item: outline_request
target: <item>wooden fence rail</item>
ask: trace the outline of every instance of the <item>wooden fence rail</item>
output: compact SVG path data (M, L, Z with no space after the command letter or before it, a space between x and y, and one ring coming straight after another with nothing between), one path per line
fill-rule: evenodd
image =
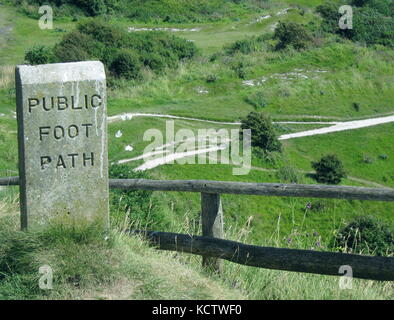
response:
M110 188L134 190L169 191L176 191L223 194L238 194L257 195L274 196L297 197L327 198L361 200L388 201L394 201L394 189L390 188L371 188L347 186L316 185L304 184L255 183L221 181L193 180L157 180L135 179L110 179L109 184ZM19 185L19 177L8 177L6 178L0 178L0 185Z
M109 184L110 188L134 190L193 192L201 193L201 219L203 236L195 236L162 232L151 232L132 231L130 232L142 234L148 238L152 244L160 249L178 251L201 255L203 256L203 266L216 272L220 272L222 259L245 265L273 269L331 275L339 275L339 267L346 265L351 266L353 271L353 277L377 280L394 280L394 257L374 257L350 254L291 249L262 247L249 245L222 239L223 235L223 215L220 194L238 194L268 196L327 198L380 201L394 201L394 189L388 188L371 188L343 186L261 183L254 183L196 180L175 180L171 181L136 179L110 179ZM0 186L19 185L19 177L0 178Z
M390 281L394 281L394 258L386 257L365 256L361 255L294 249L263 247L251 245L246 245L238 242L227 240L201 236L196 236L181 234L164 232L146 231L129 231L134 234L141 234L159 249L176 251L223 259L243 265L272 269L339 276L339 268L344 265L348 265L352 267L354 277L358 278Z

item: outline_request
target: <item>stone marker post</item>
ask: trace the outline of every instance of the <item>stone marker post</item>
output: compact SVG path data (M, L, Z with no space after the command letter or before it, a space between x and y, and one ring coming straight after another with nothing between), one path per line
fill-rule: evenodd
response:
M108 167L106 99L106 80L103 63L95 61L42 65L34 66L21 65L16 67L17 116L18 124L19 162L21 217L22 228L47 224L51 222L69 223L98 222L108 226Z

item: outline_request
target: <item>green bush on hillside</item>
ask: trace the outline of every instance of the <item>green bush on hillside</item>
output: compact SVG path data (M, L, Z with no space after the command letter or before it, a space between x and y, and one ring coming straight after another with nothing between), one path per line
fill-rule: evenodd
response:
M251 105L258 111L268 105L268 102L263 91L257 91L250 95L244 100Z
M159 22L182 23L192 22L215 21L227 18L231 18L235 19L243 14L258 11L263 5L253 0L153 0L9 0L26 14L31 15L35 14L37 18L37 7L46 4L53 6L56 11L58 16L69 16L82 14L88 16L113 15L144 22Z
M118 51L115 57L109 67L110 72L111 71L119 77L122 77L126 79L136 79L140 78L141 74L141 63L137 54L129 50L123 49Z
M276 47L277 51L291 46L292 47L297 50L304 49L308 47L312 42L313 38L308 29L301 24L292 22L279 22L279 23L275 30L273 38L279 41Z
M352 29L341 30L338 25L341 15L338 11L340 6L347 3L335 1L327 1L317 7L316 10L323 18L321 28L324 32L328 32L338 34L353 41L364 43L368 45L372 45L377 44L394 47L394 2L387 0L355 0L351 3L353 10L353 24Z
M345 226L339 230L331 242L330 246L344 252L363 253L379 255L379 256L386 255L394 255L394 235L393 230L372 216L362 216L356 218Z
M224 47L225 54L232 55L236 53L249 54L253 52L260 51L262 48L263 37L261 36L259 37L253 37L235 41L235 42L228 45Z
M282 148L280 141L279 141L269 116L265 114L256 112L252 112L247 115L247 117L241 120L241 129L251 129L251 140L252 146L260 148L265 151L272 152L276 151L281 152Z
M41 46L35 46L32 48L27 50L25 54L25 60L32 64L36 65L41 64L45 64L53 62L54 59L52 51L52 48L40 45Z
M193 58L197 53L197 49L194 43L185 40L162 32L146 32L130 33L114 25L107 23L100 19L92 19L79 24L75 30L63 36L62 40L51 49L34 48L28 51L26 55L26 59L29 63L34 64L48 57L51 57L51 62L68 62L90 60L99 60L103 62L112 75L122 78L131 79L140 79L142 72L142 68L148 68L157 74L161 74L167 69L172 69L177 67L182 60ZM48 58L45 62L50 62Z
M53 49L53 53L55 58L58 62L71 62L89 60L95 47L97 45L91 36L87 34L82 33L77 30L71 32L67 34L62 38L61 42L55 45ZM33 63L32 60L28 62Z
M315 176L317 181L321 183L332 184L339 184L343 178L347 176L344 170L342 162L338 158L335 154L330 154L322 157L319 161L315 162L312 161L312 167L317 171Z

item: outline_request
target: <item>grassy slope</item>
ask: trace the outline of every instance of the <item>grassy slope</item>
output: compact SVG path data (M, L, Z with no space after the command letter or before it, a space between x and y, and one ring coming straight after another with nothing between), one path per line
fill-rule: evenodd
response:
M333 44L304 53L279 54L267 52L254 55L235 57L234 62L242 60L249 63L248 79L292 71L296 68L314 69L319 68L330 71L316 80L286 82L271 80L263 89L270 102L266 110L278 119L301 119L308 115L326 116L331 119L344 119L359 118L392 112L393 73L392 52L383 49L375 51L346 44ZM386 203L351 201L321 201L325 210L308 212L303 209L308 201L317 202L317 200L223 195L227 237L251 243L308 248L315 247L319 240L325 250L334 229L357 214L378 214L383 220L393 223L391 205ZM236 78L230 68L222 63L208 63L205 56L199 61L183 66L172 75L146 82L130 88L110 92L109 114L130 111L159 112L210 119L236 120L254 109L243 100L257 88L242 87L242 80ZM299 170L310 171L310 160L327 151L338 152L350 174L354 176L392 186L392 165L393 149L390 143L394 125L385 126L292 140L285 143L287 160ZM229 264L226 268L228 282L225 287L234 285L247 290L251 298L390 298L390 287L366 281L357 282L356 291L337 290L337 278L253 269ZM252 17L239 22L206 24L200 33L178 34L196 42L206 56L218 51L224 44L267 29L279 19L274 18L255 25L245 25L256 17ZM10 8L5 10L15 23L11 40L1 52L0 63L10 65L22 62L25 49L37 43L52 44L63 34L55 31L42 31L35 27L36 21L20 15ZM254 170L247 176L239 177L231 175L231 167L222 165L167 165L151 171L153 177L163 179L204 179L272 182L280 180L275 172ZM110 125L110 161L137 155L147 143L141 141L143 132L149 128L164 128L165 121L155 119L133 119L132 122L122 122ZM11 112L15 104L10 82L2 87L0 82L0 113L7 115L0 118L0 171L2 176L15 174L17 158L16 143L16 124ZM198 232L199 202L198 195L178 193L157 193L173 223L171 231ZM147 286L132 298L172 298L165 292L171 289L168 284L172 281L161 274L155 278L151 273L147 278ZM119 247L143 248L133 259L139 261L133 268L155 264L156 255L138 242L130 241L120 237L116 242ZM202 279L195 295L181 290L186 298L204 297L207 283ZM71 289L68 297L101 297L91 287L86 294ZM3 283L3 293L10 294L20 279L15 278ZM182 121L177 123L178 127L208 128L203 124ZM206 76L213 73L220 77L216 83L205 83ZM376 159L371 165L359 161L364 154ZM296 11L280 19L303 20ZM71 30L72 23L58 22L56 27ZM217 289L217 297L227 297L234 293ZM201 86L210 90L207 95L198 94L195 89ZM351 108L351 102L360 102L361 108L358 113ZM198 270L196 258L185 258L194 268ZM126 144L132 144L136 149L131 153L123 150ZM273 166L254 158L254 166ZM308 176L301 176L300 182L315 183ZM118 129L123 131L123 138L117 139L113 136ZM151 289L165 283L158 295ZM390 157L385 161L377 159L379 154L386 154ZM180 288L191 285L188 281L179 283ZM349 179L342 183L360 185ZM105 287L110 291L120 284ZM301 1L296 2L303 5L310 5ZM318 236L310 236L316 231ZM126 280L126 288L131 284Z
M10 205L0 201L0 299L183 299L241 299L245 297L240 290L230 289L217 281L212 281L201 269L186 267L181 261L174 259L172 253L160 252L148 247L144 242L137 238L133 238L119 231L112 231L104 241L105 235L96 228L80 226L75 229L63 229L54 227L41 231L22 232L16 231L18 224L17 204ZM39 266L50 265L53 271L53 290L38 290Z

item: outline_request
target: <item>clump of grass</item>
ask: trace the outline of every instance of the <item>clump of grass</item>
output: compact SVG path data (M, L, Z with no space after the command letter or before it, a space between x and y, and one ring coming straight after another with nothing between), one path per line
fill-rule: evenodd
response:
M95 225L66 226L52 225L40 230L20 231L7 228L0 228L0 299L189 299L238 299L243 297L238 291L229 289L219 283L212 281L198 269L183 265L172 253L158 251L148 247L142 239L114 230L107 232ZM45 265L51 267L53 278L52 289L45 290L39 288L39 281L42 276L39 272L40 267Z
M0 66L0 89L3 88L10 88L14 86L14 68L11 66L5 65L7 66Z
M259 111L264 108L268 105L268 102L265 93L262 91L257 91L252 94L248 96L245 100L248 103L254 107L256 111Z

